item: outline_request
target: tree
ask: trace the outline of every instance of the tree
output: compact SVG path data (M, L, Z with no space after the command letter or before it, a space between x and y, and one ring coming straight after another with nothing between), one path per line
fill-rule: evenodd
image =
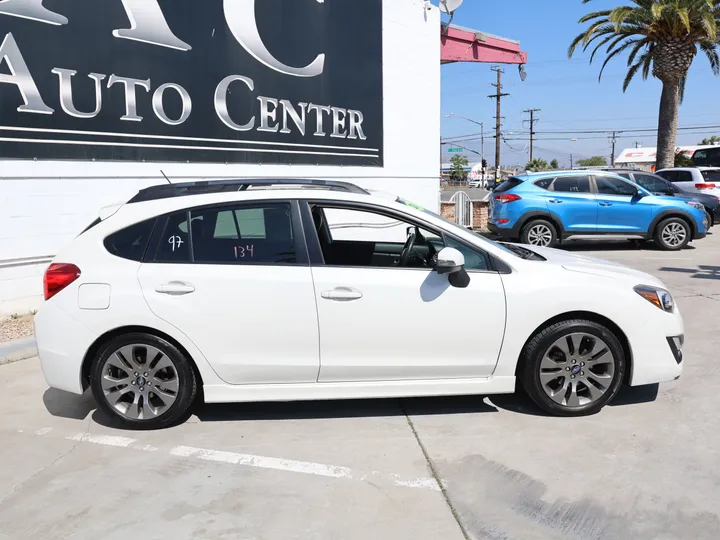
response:
M698 51L702 51L707 57L714 75L720 74L720 57L717 50L720 21L720 0L631 0L632 5L590 13L580 19L579 24L590 22L590 26L573 40L568 51L570 58L580 44L585 51L595 42L590 58L591 63L597 52L606 45L606 57L600 70L599 80L609 60L628 50L628 70L623 86L624 92L639 71L644 80L651 74L662 82L662 92L659 109L657 148L657 168L672 167L675 154L679 106L683 97L688 71ZM586 4L592 0L581 0Z
M590 167L607 166L607 161L605 157L601 156L593 156L593 157L586 159L577 160L577 165L585 167Z
M683 152L683 151L679 150L675 152L674 165L676 167L692 167L693 163L692 159Z
M550 166L545 159L536 158L527 163L525 167L526 170L536 172L545 171L550 169Z
M468 158L466 156L459 154L455 154L451 159L451 170L450 175L453 180L457 182L464 180L466 176L466 171L465 169L469 164Z
M557 159L553 159L550 163L550 167L553 169L558 169L560 168L559 163Z
M713 145L720 144L720 137L716 136L712 136L709 138L705 138L698 144L701 145Z

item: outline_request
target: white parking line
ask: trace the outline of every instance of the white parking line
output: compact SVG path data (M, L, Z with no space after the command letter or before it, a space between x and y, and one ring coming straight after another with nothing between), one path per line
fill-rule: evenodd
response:
M412 478L402 477L397 474L384 474L377 471L373 471L367 474L355 471L347 467L318 463L293 460L186 446L175 446L166 452L171 456L196 459L207 461L264 469L268 469L301 474L359 481L365 481L371 478L375 480L385 480L396 486L400 487L431 490L440 492L441 490L435 479L431 477L418 477ZM137 439L125 437L104 435L95 435L87 433L78 433L64 438L67 440L111 447L150 452L158 451L159 448L149 445L142 445ZM44 436L52 432L52 428L43 428L33 432L38 436Z
M194 457L202 460L213 461L259 468L271 469L306 474L338 478L357 479L361 480L364 478L356 478L351 470L346 467L327 465L316 463L282 459L253 455L182 446L176 446L169 451L171 455L183 457Z

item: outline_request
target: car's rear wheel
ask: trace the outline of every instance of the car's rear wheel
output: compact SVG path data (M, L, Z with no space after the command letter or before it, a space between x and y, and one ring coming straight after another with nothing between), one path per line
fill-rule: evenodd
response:
M95 361L91 374L91 387L99 408L123 426L134 429L156 429L171 426L187 415L193 403L197 390L196 376L191 363L177 347L165 340L149 334L133 333L116 337L105 344Z
M540 219L529 221L523 228L521 234L521 242L525 244L533 245L541 247L553 247L557 244L558 240L557 232L553 224L546 220Z
M655 242L662 250L671 251L675 251L680 250L687 246L691 238L691 233L689 225L682 218L673 217L663 221L657 226L653 236Z
M624 379L626 368L626 360L623 348L617 336L605 326L589 320L570 320L560 322L547 327L532 338L523 350L519 373L520 382L531 399L543 410L558 416L581 416L595 414L615 397Z

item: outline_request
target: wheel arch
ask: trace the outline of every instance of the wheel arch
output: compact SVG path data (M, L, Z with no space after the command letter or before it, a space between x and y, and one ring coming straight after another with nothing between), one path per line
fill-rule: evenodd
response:
M173 345L184 354L189 361L195 373L198 383L198 395L202 400L203 379L199 369L195 360L185 347L173 337L157 329L144 326L122 326L109 331L99 336L88 349L83 359L81 370L81 381L83 390L87 390L89 386L90 376L93 362L100 350L106 343L115 338L130 333L142 333L149 334L167 341Z
M648 233L649 237L653 237L659 224L666 219L673 218L679 218L686 222L690 228L691 234L691 239L695 239L698 234L698 228L694 218L688 213L675 209L670 209L660 212L653 220L649 228Z
M525 226L532 221L540 219L548 221L555 226L558 240L562 239L565 232L564 228L560 219L552 213L543 211L532 211L523 215L520 219L517 225L517 231L519 236L522 232Z
M523 345L516 367L515 374L516 378L520 373L522 360L522 356L529 342L540 332L547 327L557 323L570 320L581 319L588 320L603 325L613 332L620 341L624 351L627 363L627 367L625 377L623 382L627 384L632 380L633 362L632 348L625 332L614 322L610 319L602 315L593 312L583 311L572 311L557 315L540 324L528 337Z

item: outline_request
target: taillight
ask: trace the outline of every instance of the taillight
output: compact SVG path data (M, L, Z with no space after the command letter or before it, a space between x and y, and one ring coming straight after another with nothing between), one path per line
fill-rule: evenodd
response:
M494 200L502 204L504 204L516 201L521 200L521 196L514 194L500 194L494 196Z
M48 267L44 275L44 294L45 300L48 300L80 277L81 273L80 269L73 264L61 263L54 263Z
M699 184L695 184L695 188L698 189L712 189L716 187L716 184L712 183L703 183Z

